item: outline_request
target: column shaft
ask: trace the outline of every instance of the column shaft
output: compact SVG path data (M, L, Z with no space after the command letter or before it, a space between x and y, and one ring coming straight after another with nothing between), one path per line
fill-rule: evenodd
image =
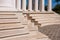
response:
M45 5L44 7L45 3L44 5L44 0L40 0L40 9L41 11L45 11L45 7L44 9Z
M32 0L27 0L29 1L28 6L28 10L31 11L32 11Z
M52 0L48 0L48 11L52 11Z
M22 0L22 10L26 11L26 0Z
M38 11L38 0L35 0L35 11Z
M20 10L21 10L21 0L17 0L17 9Z

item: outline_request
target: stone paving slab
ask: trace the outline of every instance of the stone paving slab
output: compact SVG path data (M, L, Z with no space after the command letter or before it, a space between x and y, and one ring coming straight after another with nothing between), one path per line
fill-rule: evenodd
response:
M53 24L55 25L50 25L44 26L39 28L39 32L40 32L45 35L48 36L49 39L54 40L60 40L60 24Z

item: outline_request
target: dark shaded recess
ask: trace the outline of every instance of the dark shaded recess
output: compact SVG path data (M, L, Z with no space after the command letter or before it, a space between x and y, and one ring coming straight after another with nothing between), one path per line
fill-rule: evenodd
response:
M60 14L60 4L57 4L53 9L53 11L58 12L56 13Z

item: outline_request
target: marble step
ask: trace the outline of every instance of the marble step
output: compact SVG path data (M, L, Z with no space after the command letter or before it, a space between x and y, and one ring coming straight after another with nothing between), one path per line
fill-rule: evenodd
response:
M16 13L12 12L0 12L0 16L1 14L4 15L10 15L8 14L12 15L16 15Z
M39 40L52 40L49 38L42 38L40 39L36 39Z
M17 18L17 16L11 16L7 15L9 16L3 16L5 15L2 16L1 14L0 18Z
M47 16L52 17L50 16L54 17L55 16L60 17L60 15L52 14L32 14L29 16L35 16L33 17L39 16L37 17L44 16L49 17Z
M34 19L59 19L60 17L31 17Z
M37 18L44 17L50 17L48 18L52 17L50 18L55 17L53 18L57 17L60 17L60 16L46 16L42 15L44 16L31 16L34 17L39 17Z
M18 21L19 22L1 22L0 24L11 24L22 23Z
M37 22L43 24L48 23L59 23L60 21L39 21Z
M33 38L29 40L52 40L49 38L41 38L39 39Z
M15 16L17 14L15 13L1 13L1 12L0 10L0 15L8 15L6 16L10 15L13 16L11 15Z
M12 22L19 22L19 20L17 19L0 19L0 23Z
M35 21L47 22L52 21L50 22L56 21L60 21L60 20L56 19L35 19Z
M0 13L0 17L1 19L4 18L4 19L7 18L17 18L16 13Z
M41 27L49 25L60 24L60 22L52 22L54 23L50 22L52 23L43 23L42 22Z
M59 18L37 18L39 19L35 18L31 18L34 19L37 21L51 21L49 20L53 21L56 20L60 20Z
M38 35L35 35L31 36L33 35L29 35L19 36L21 35L13 37L12 37L1 39L2 40L44 40L42 39L48 40L49 38L45 35L41 33L41 35L40 33L38 38Z
M50 40L52 39L46 38L37 39L35 38L28 38L23 36L23 37L18 36L16 37L12 38L14 37L2 39L0 40Z
M8 23L4 24L0 24L0 29L4 29L13 28L24 27L28 26L27 25L27 24L15 23Z
M46 16L42 15L44 16L31 16L34 17L39 17L37 18L44 17L50 17L48 18L52 17L50 18L55 17L53 18L57 17L60 17L60 16Z
M24 33L26 34L22 34L17 36L11 37L0 39L1 40L29 40L28 35L29 37L29 33Z
M16 23L18 24L2 24L0 25L0 29L4 29L13 28L25 27L27 25L23 25L20 23Z
M15 16L10 16L4 17L6 16L1 16L0 19L19 19Z
M29 31L24 28L10 28L12 29L0 30L0 40L2 38L9 37L22 34L27 33L29 33L27 32Z

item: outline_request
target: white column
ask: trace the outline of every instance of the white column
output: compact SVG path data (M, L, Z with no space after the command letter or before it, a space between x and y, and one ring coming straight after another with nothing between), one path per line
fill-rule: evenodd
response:
M45 6L44 1L45 0L40 0L40 9L41 11L45 11L44 6L45 8L44 4Z
M22 10L26 11L26 0L22 0Z
M17 9L21 11L21 0L17 0Z
M28 6L28 10L31 11L32 11L32 0L27 0L29 1Z
M35 0L35 11L38 11L38 0Z
M48 0L48 11L52 11L52 0Z

